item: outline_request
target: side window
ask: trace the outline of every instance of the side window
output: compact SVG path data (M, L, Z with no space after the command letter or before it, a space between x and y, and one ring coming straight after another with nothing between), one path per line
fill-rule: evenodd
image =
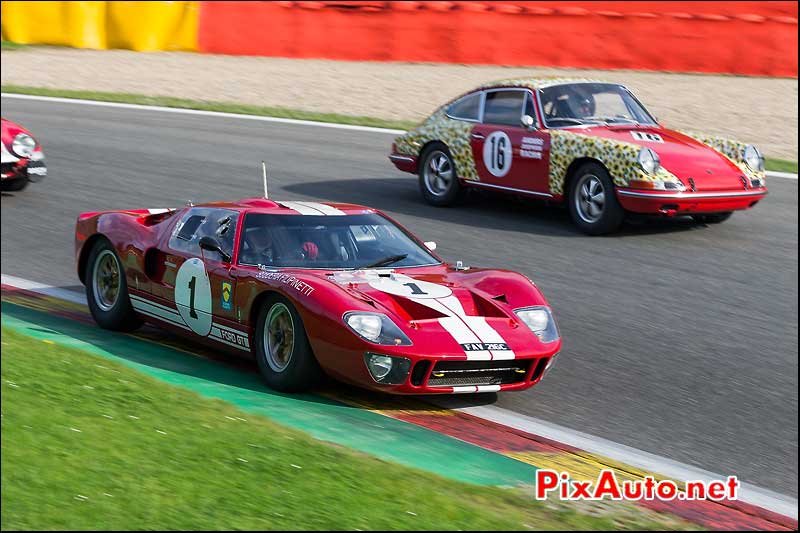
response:
M478 121L479 119L481 94L482 93L478 92L463 97L458 100L449 106L446 113L452 118L460 120Z
M534 120L534 124L538 123L537 117L534 106L533 98L531 93L526 93L525 102L525 109L524 114L531 116Z
M527 92L518 90L501 90L486 93L483 121L484 123L513 126L520 126L520 122L523 108L523 100Z
M197 208L189 211L177 225L169 242L169 248L175 251L186 253L196 256L200 256L199 240L205 236L211 236L217 239L228 254L232 254L234 243L236 224L238 213L230 210L220 209ZM203 252L208 259L223 260L218 252L204 252Z

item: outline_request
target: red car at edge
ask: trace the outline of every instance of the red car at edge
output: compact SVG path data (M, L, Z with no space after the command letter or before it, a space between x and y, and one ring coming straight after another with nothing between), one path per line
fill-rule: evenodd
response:
M520 273L445 264L433 251L436 243L424 243L383 213L360 205L305 202L279 202L255 198L170 209L91 212L78 216L75 237L77 265L93 317L104 329L133 330L147 321L217 348L253 354L266 384L280 391L298 391L310 387L324 374L361 387L402 394L468 393L526 389L540 381L561 349L561 338L546 299L532 281Z

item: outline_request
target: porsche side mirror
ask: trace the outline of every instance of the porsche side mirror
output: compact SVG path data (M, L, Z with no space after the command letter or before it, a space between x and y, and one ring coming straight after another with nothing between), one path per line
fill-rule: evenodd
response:
M221 245L217 239L211 236L206 235L202 237L199 241L199 247L204 250L218 252L222 257L224 261L229 263L231 260L231 256L226 252L222 249Z
M533 117L529 115L526 114L521 117L521 122L523 127L530 130L535 129L535 121Z
M436 250L437 245L436 242L432 241L426 241L424 243L427 248L432 251Z

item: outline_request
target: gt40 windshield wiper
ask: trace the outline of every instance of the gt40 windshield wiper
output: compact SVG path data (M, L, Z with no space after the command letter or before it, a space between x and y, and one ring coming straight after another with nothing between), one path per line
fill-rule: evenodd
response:
M395 263L404 259L409 255L407 254L399 254L384 258L380 260L361 267L359 268L372 268L390 265L390 264Z

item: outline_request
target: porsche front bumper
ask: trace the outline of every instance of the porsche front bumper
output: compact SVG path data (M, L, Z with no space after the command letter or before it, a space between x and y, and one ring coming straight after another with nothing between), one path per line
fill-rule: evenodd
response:
M617 198L624 209L631 212L646 214L658 214L672 216L687 214L699 214L718 213L748 209L754 206L766 196L767 188L762 188L737 191L678 192L640 190L621 188L617 189Z

